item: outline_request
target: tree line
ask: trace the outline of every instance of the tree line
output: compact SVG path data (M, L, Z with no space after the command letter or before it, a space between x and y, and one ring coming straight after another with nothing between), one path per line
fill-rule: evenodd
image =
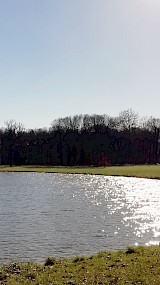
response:
M81 166L87 165L100 166L114 165L133 164L154 164L160 162L160 137L159 133L160 125L160 119L152 117L148 118L139 118L139 114L131 109L129 109L119 113L118 117L113 117L106 115L78 115L59 118L53 121L49 129L36 129L26 130L21 123L11 120L5 122L5 128L0 128L0 164L5 165L44 165Z

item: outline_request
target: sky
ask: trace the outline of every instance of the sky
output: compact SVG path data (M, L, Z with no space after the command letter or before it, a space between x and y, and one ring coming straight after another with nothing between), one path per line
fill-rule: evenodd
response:
M22 0L0 0L0 127L4 125L4 121L12 119L23 124L27 129L49 127L54 119L77 114L105 114L116 117L121 111L131 108L142 116L152 116L160 119L160 13L160 0L154 0Z

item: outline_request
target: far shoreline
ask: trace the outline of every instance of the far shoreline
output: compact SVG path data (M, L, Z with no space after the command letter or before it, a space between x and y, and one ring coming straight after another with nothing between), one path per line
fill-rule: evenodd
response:
M46 173L50 173L71 174L77 174L94 175L115 176L132 177L141 178L156 179L160 179L160 165L136 165L114 166L109 166L101 167L103 166L97 167L93 166L91 167L85 166L79 167L81 166L49 166L33 165L13 166L1 165L0 168L0 172L29 172Z

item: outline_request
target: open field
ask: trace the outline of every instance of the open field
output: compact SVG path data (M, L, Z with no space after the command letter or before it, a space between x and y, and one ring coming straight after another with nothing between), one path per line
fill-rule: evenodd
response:
M98 167L62 167L40 166L15 166L11 167L7 166L0 166L0 172L5 172L3 171L10 172L37 172L56 173L60 173L81 174L87 174L98 175L119 176L136 177L153 178L160 179L160 165L137 165L133 166L129 165L130 166L120 166Z
M29 284L36 285L60 285L65 284L76 285L80 285L84 284L89 285L126 285L134 284L153 285L160 285L160 246L151 246L149 247L145 247L129 248L125 251L111 252L101 252L95 255L88 257L78 257L67 259L61 259L49 258L45 261L44 265L40 265L31 263L12 263L1 266L0 271L0 284L13 285L25 285Z

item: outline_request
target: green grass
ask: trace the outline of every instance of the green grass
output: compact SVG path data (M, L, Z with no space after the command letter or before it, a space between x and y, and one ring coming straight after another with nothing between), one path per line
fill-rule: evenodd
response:
M94 285L125 285L127 284L160 285L160 246L151 246L149 247L140 247L129 249L125 251L111 252L101 252L96 255L88 257L78 257L67 259L54 259L50 258L51 262L47 265L41 265L30 263L14 263L1 266L0 271L0 284L13 285L26 285L30 284L35 285L61 285L65 284L76 285Z
M8 171L19 172L37 172L56 173L60 173L81 174L91 174L96 175L123 176L134 177L155 178L160 179L160 165L137 165L133 166L129 165L130 166L120 166L98 167L65 167L33 166L15 166L11 167L7 166L0 166L0 172L5 171L10 172Z

